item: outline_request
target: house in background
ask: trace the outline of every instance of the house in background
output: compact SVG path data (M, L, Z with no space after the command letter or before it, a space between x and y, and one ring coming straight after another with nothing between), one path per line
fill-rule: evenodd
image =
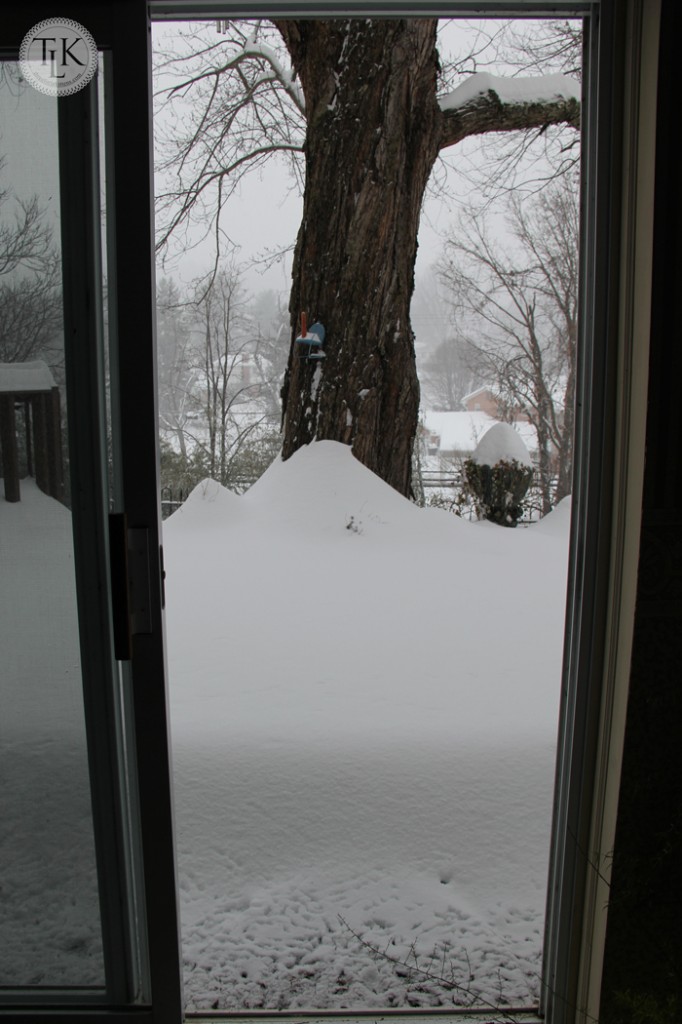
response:
M520 406L515 405L510 408L510 404L504 397L500 389L494 384L487 384L479 387L464 396L461 401L464 409L470 412L481 412L485 413L494 420L499 421L528 422L528 415Z
M40 359L26 362L0 363L0 474L3 478L4 497L7 502L18 502L20 498L20 477L25 474L34 478L42 491L60 501L64 500L64 470L62 450L60 392L46 363Z
M427 456L451 464L456 460L470 457L477 445L487 431L501 420L482 410L461 412L453 411L439 412L427 411L422 414L421 425ZM526 419L513 422L513 427L520 435L531 455L537 451L537 436L534 428Z

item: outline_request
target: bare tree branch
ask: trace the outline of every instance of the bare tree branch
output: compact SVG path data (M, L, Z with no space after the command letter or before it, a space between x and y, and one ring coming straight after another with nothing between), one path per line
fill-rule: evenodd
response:
M571 490L576 347L577 343L578 236L577 188L567 181L560 187L556 184L545 195L523 203L518 198L510 205L510 226L517 244L511 252L506 251L499 240L489 238L483 216L471 214L461 220L458 234L450 238L440 272L443 282L450 288L455 310L466 313L469 329L464 338L476 350L489 378L512 409L522 410L534 426L538 441L538 470L544 513Z
M16 199L14 210L8 215L7 204L13 199L10 192L7 188L0 195L0 275L7 275L19 267L35 272L43 272L49 269L55 258L53 247L53 231L46 221L43 210L35 196L28 200Z
M301 173L297 165L305 141L305 115L302 90L288 64L288 58L277 31L269 23L229 22L229 34L216 43L211 40L212 25L180 35L181 44L188 51L175 54L161 51L155 64L157 151L163 154L157 168L162 183L157 198L158 233L157 248L164 251L172 238L189 220L206 222L215 240L216 253L224 236L221 220L225 205L238 188L243 176L278 154L286 158L295 177Z

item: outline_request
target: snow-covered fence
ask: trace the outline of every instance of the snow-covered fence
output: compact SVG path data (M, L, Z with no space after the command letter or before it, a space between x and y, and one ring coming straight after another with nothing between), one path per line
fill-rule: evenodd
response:
M424 489L452 489L458 487L461 482L461 474L453 469L449 472L441 471L432 471L424 470L421 474L421 484Z

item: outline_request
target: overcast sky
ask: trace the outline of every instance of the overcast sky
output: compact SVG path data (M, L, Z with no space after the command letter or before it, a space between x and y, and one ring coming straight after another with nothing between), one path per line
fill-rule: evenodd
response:
M244 268L245 284L252 293L271 288L286 295L290 288L291 254L267 267L252 262L294 244L300 221L302 200L292 185L292 177L281 160L275 159L264 168L246 177L227 208L225 225L237 247L235 257ZM0 152L8 158L2 182L13 180L17 193L25 199L36 193L44 205L58 218L58 198L56 192L56 99L41 95L32 89L23 89L20 98L3 89L0 94ZM458 208L469 190L469 184L453 170L447 176L450 198L427 196L421 223L416 273L418 283L427 280L442 250L442 237L456 222ZM210 242L185 254L180 262L172 262L165 271L180 281L188 282L208 270L212 263L213 250ZM451 23L443 23L439 41L441 53L466 51L471 44L472 23ZM164 48L169 48L169 41L182 27L173 23L159 23L154 26L154 39L162 39ZM468 140L444 155L460 165L479 143ZM442 310L432 326L440 332L444 327ZM40 137L40 159L36 159L36 135ZM485 58L479 55L479 67L486 67Z

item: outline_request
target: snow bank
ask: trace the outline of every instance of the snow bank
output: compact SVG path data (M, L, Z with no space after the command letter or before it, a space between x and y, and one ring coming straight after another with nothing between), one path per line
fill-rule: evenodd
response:
M166 526L172 535L183 531L224 529L235 518L240 516L243 507L237 495L227 489L208 477L198 484L192 491L185 502L172 516L172 526Z
M249 493L239 497L206 480L165 525L168 645L185 989L188 1008L211 1010L457 1006L459 994L419 976L413 961L439 973L443 964L483 998L531 1004L538 995L562 648L569 509L567 503L537 525L510 530L462 521L440 510L416 508L367 471L344 446L322 441L275 465ZM5 661L0 732L4 788L0 856L3 867L2 976L3 983L97 984L102 969L76 624L70 515L26 482L18 505L0 501L0 623ZM371 955L356 936L410 964L409 970Z
M245 496L216 495L216 491L195 492L189 512L169 518L165 530L169 633L174 713L182 730L272 741L283 736L314 746L344 745L371 734L377 743L410 737L501 736L512 730L528 735L555 728L558 686L545 701L547 675L558 680L563 613L550 596L566 564L565 545L556 544L546 553L539 537L535 547L511 543L505 531L482 529L441 511L416 508L361 465L345 446L320 441L301 450L288 462L277 461ZM535 623L530 634L525 610L538 604ZM230 511L220 536L213 526L226 507ZM528 674L531 634L538 673ZM207 528L202 529L199 499L205 503ZM224 716L206 712L224 703ZM547 585L545 572L556 569Z
M32 480L22 480L22 501L10 504L0 497L0 708L0 778L2 782L2 813L0 817L0 890L3 896L0 917L0 985L82 986L103 984L104 979L79 652L71 515L63 505L43 494Z
M262 523L269 522L291 526L304 533L336 533L339 527L358 530L380 526L402 526L407 529L415 525L419 510L378 477L360 464L354 457L349 447L330 441L320 441L300 449L287 463L277 460L245 495L244 500L249 516Z
M273 465L252 489L240 498L204 484L165 525L169 653L186 992L190 1008L367 1008L457 1005L458 995L370 954L353 933L408 960L413 946L426 968L448 963L483 996L528 1003L537 998L551 809L563 631L567 522L510 531L412 505L363 467L345 446L320 441Z

